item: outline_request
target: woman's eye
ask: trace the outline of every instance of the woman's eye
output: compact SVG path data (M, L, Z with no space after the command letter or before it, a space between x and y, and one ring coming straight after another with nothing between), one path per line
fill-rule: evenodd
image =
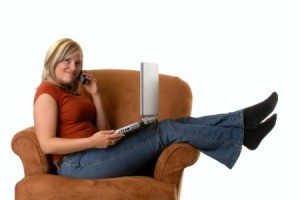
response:
M82 66L81 65L81 62L77 62L74 64L78 67Z
M70 63L70 58L65 58L64 61L68 63Z

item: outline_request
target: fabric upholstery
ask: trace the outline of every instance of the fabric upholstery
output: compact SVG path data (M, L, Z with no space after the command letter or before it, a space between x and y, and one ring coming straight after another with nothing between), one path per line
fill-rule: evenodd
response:
M194 164L197 160L199 156L199 151L190 145L182 143L172 145L165 149L156 162L154 171L150 177L148 174L107 179L79 179L63 177L59 176L54 173L54 167L51 162L49 155L45 155L40 149L33 126L20 131L13 137L11 145L13 150L20 158L22 162L24 170L24 177L16 184L15 191L15 200L35 200L58 199L66 200L70 199L74 200L79 199L132 199L156 199L165 200L169 199L176 200L180 198L180 191L183 172L185 168ZM139 71L129 70L91 70L96 78L98 83L103 100L104 107L107 113L111 128L115 129L133 122L140 120L139 103ZM192 106L192 95L191 90L187 83L177 77L159 74L159 120L167 118L176 118L190 115Z

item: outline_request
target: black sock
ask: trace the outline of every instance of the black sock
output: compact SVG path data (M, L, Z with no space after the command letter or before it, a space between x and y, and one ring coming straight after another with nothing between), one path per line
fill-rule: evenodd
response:
M244 141L243 143L247 148L251 150L255 150L263 139L274 127L276 123L277 118L277 114L273 114L270 118L267 119L259 125L257 129L253 130L245 130L244 137Z
M275 92L273 92L267 99L261 102L250 107L244 109L244 121L245 129L248 130L252 130L258 128L258 127L263 120L273 111L278 101L278 94Z

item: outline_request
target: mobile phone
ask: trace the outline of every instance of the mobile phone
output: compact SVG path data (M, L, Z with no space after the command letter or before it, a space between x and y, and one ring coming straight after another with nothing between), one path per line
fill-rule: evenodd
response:
M87 80L85 76L81 73L80 72L80 77L79 78L81 83L84 84L85 84Z

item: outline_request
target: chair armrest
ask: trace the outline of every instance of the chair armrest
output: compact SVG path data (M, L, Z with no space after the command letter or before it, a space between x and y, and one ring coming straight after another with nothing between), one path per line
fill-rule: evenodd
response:
M180 143L178 144L174 144L165 149L159 157L156 164L154 174L154 178L160 181L176 184L178 187L180 184L182 173L185 168L194 164L198 160L200 153L197 149L188 144L184 143ZM34 127L30 127L15 134L12 140L11 145L12 149L15 154L19 156L23 164L24 172L25 176L33 174L45 174L49 173L53 170L52 165L50 165L49 157L42 152L39 145L35 132Z
M154 176L154 178L160 181L172 183L177 185L178 188L180 188L182 175L185 168L192 165L198 160L200 153L197 149L190 145L185 143L181 143L177 144L174 144L165 149L159 157L155 167Z
M34 127L29 127L15 134L12 140L11 145L12 149L15 154L19 156L23 164L24 171L24 175L27 176L33 174L42 174L49 173L52 169L51 170L51 165L49 165L49 157L46 156L41 150L36 136Z

